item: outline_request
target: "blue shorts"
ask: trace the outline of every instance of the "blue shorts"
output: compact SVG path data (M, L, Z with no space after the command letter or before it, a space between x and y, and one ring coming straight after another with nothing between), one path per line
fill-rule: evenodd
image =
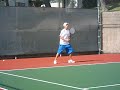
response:
M59 45L59 47L57 53L57 54L61 54L65 49L67 54L71 54L73 51L73 49L71 45L69 44L67 45Z

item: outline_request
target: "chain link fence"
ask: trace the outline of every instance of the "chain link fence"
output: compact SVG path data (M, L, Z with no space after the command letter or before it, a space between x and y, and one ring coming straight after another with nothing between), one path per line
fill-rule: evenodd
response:
M58 47L59 41L59 35L60 31L63 27L62 24L67 21L68 22L72 25L73 25L76 30L76 33L71 41L71 43L74 47L74 51L78 53L83 52L98 52L98 20L97 16L98 16L97 4L97 0L0 0L1 5L0 10L0 55L18 55L31 54L56 53Z

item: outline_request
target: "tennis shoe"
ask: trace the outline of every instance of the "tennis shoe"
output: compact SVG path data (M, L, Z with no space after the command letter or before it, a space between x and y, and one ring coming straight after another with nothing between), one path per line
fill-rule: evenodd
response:
M67 63L75 63L75 61L71 59L67 61L69 62Z
M57 64L57 60L54 60L54 64Z

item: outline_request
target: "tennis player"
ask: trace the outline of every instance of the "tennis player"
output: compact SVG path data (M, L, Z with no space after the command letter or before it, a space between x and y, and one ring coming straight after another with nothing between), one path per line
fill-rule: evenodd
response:
M69 56L68 64L69 63L74 63L76 62L72 60L72 56L73 50L72 46L70 44L70 27L69 23L65 22L63 25L64 28L62 29L59 36L60 36L59 48L58 49L56 56L54 60L54 64L57 64L57 59L60 54L65 50L66 50L66 52Z

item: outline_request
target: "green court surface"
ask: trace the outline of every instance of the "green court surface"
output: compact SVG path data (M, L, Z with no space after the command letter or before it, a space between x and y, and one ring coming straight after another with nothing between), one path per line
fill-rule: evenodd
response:
M104 64L100 64L86 65L75 66L57 67L43 68L29 69L23 70L5 71L0 71L0 86L9 90L120 90L120 63L108 63Z

